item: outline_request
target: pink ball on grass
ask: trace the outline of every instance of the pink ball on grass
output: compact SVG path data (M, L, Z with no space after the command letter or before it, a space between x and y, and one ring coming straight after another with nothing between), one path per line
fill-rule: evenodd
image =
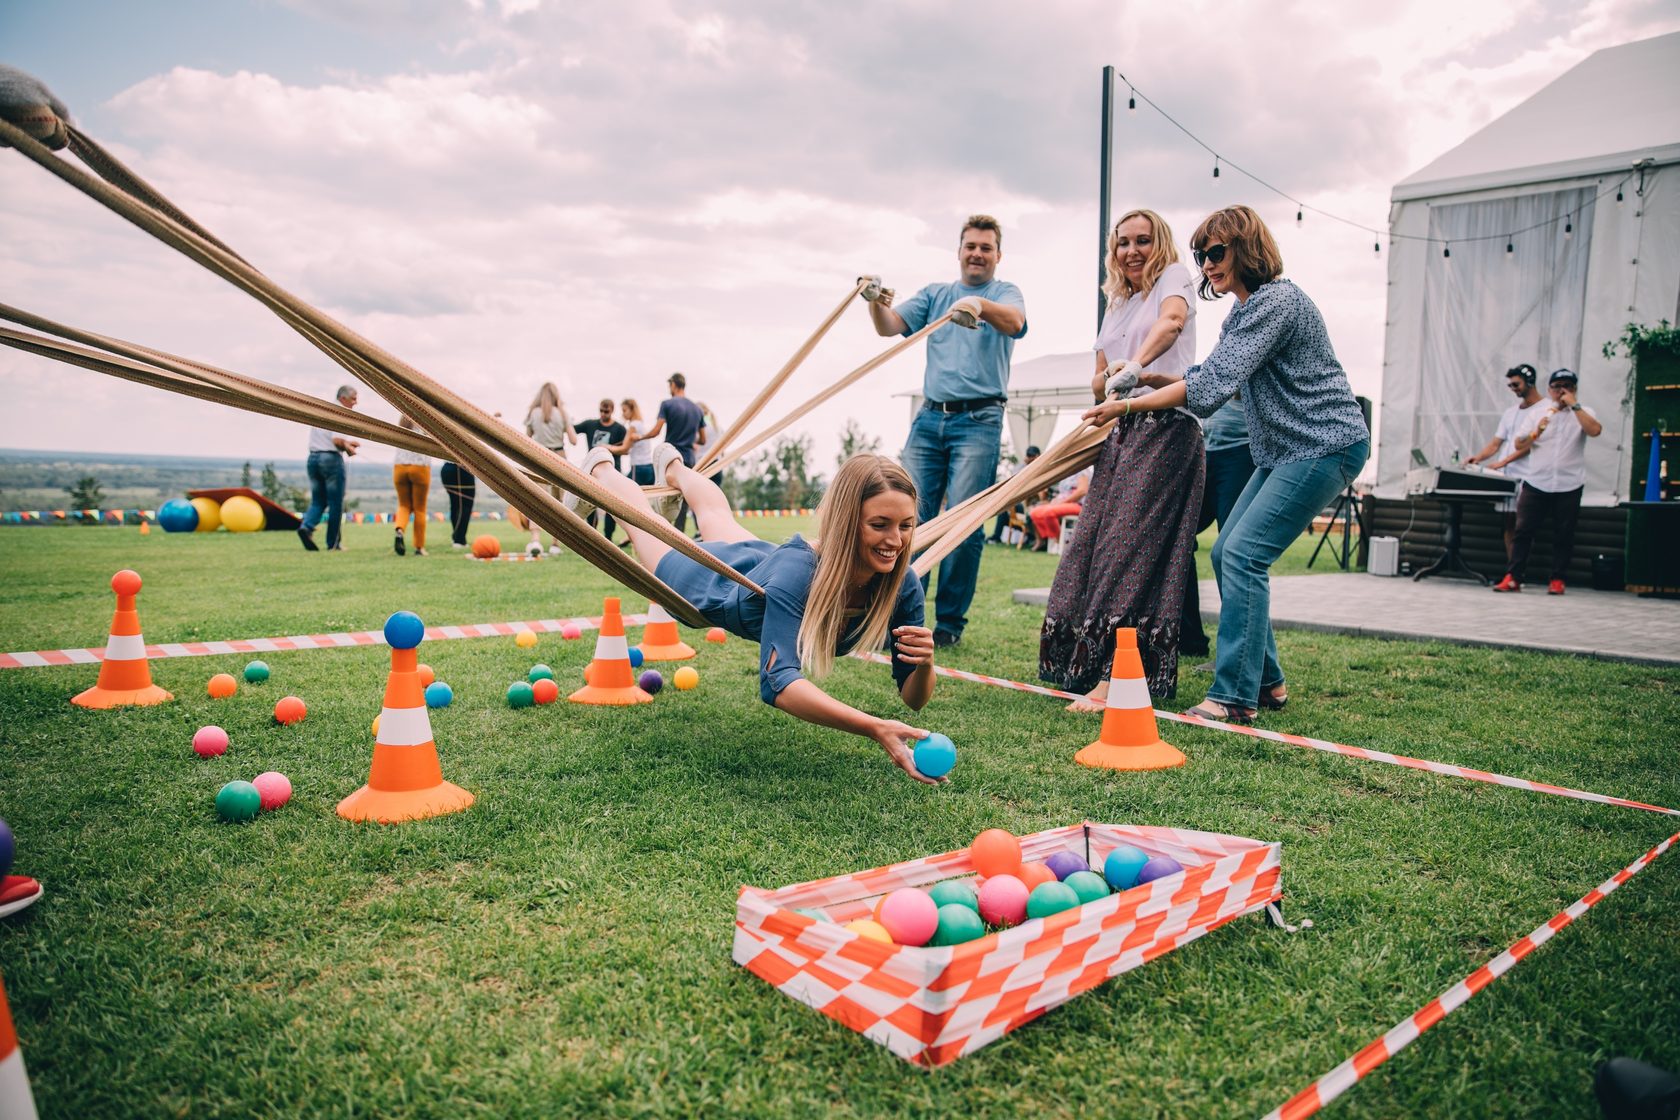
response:
M273 771L268 771L255 776L252 783L256 788L261 798L261 809L266 811L276 809L287 803L292 795L292 786L286 775Z
M561 628L560 632L563 639L574 640L581 637L581 630L576 624L570 623L566 623Z
M200 728L194 735L192 741L192 748L199 757L206 759L224 754L229 746L229 736L221 727L209 725Z
M933 937L938 925L938 908L931 897L923 891L912 888L901 888L886 895L878 907L876 920L887 930L897 944L911 946L923 946Z
M997 875L986 879L981 885L978 896L980 914L988 923L997 926L1014 926L1025 920L1029 890L1021 880L1012 875Z

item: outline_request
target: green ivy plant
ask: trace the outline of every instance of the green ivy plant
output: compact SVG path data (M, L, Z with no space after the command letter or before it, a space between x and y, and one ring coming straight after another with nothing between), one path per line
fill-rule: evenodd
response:
M1628 322L1619 338L1603 344L1602 351L1604 358L1614 358L1619 349L1632 358L1642 351L1647 353L1658 352L1680 356L1680 329L1664 318L1654 327Z

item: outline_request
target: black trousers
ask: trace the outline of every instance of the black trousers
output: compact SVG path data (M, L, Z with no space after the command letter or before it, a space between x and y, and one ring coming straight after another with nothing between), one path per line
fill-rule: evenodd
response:
M1552 522L1553 547L1550 580L1565 580L1572 554L1577 520L1584 487L1565 492L1553 493L1540 490L1524 482L1518 493L1515 532L1512 549L1510 575L1519 582L1523 582L1535 537L1542 522L1549 517Z
M444 462L440 469L440 476L448 498L453 544L467 545L466 536L476 494L476 481L474 476L464 468L453 462Z

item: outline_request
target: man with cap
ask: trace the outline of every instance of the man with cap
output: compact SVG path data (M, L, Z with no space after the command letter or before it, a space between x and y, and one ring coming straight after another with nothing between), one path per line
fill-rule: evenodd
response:
M1604 431L1594 412L1576 400L1577 375L1567 368L1554 371L1548 381L1549 404L1530 411L1539 413L1517 435L1514 449L1528 460L1527 472L1519 488L1510 569L1493 589L1497 592L1520 592L1535 534L1543 520L1552 519L1553 554L1548 593L1559 596L1565 592L1565 579L1574 541L1575 526L1585 481L1585 441Z
M1486 462L1490 469L1498 470L1519 483L1527 476L1529 467L1527 456L1517 451L1515 444L1517 435L1540 415L1531 410L1545 399L1536 388L1537 371L1531 364L1523 363L1508 370L1505 376L1508 389L1517 398L1517 402L1505 410L1497 426L1495 435L1483 449L1466 459L1468 466ZM1497 507L1504 517L1503 534L1508 563L1512 556L1516 515L1516 497L1515 493L1501 501Z

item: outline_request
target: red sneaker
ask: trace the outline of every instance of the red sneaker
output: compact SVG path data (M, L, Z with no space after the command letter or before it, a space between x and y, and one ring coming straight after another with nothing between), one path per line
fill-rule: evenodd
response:
M1565 584L1563 580L1559 579L1552 579L1548 586L1548 594L1553 595L1563 595L1565 592Z
M1521 585L1512 575L1506 574L1499 582L1492 587L1492 590L1496 592L1506 592L1517 593L1521 591Z

